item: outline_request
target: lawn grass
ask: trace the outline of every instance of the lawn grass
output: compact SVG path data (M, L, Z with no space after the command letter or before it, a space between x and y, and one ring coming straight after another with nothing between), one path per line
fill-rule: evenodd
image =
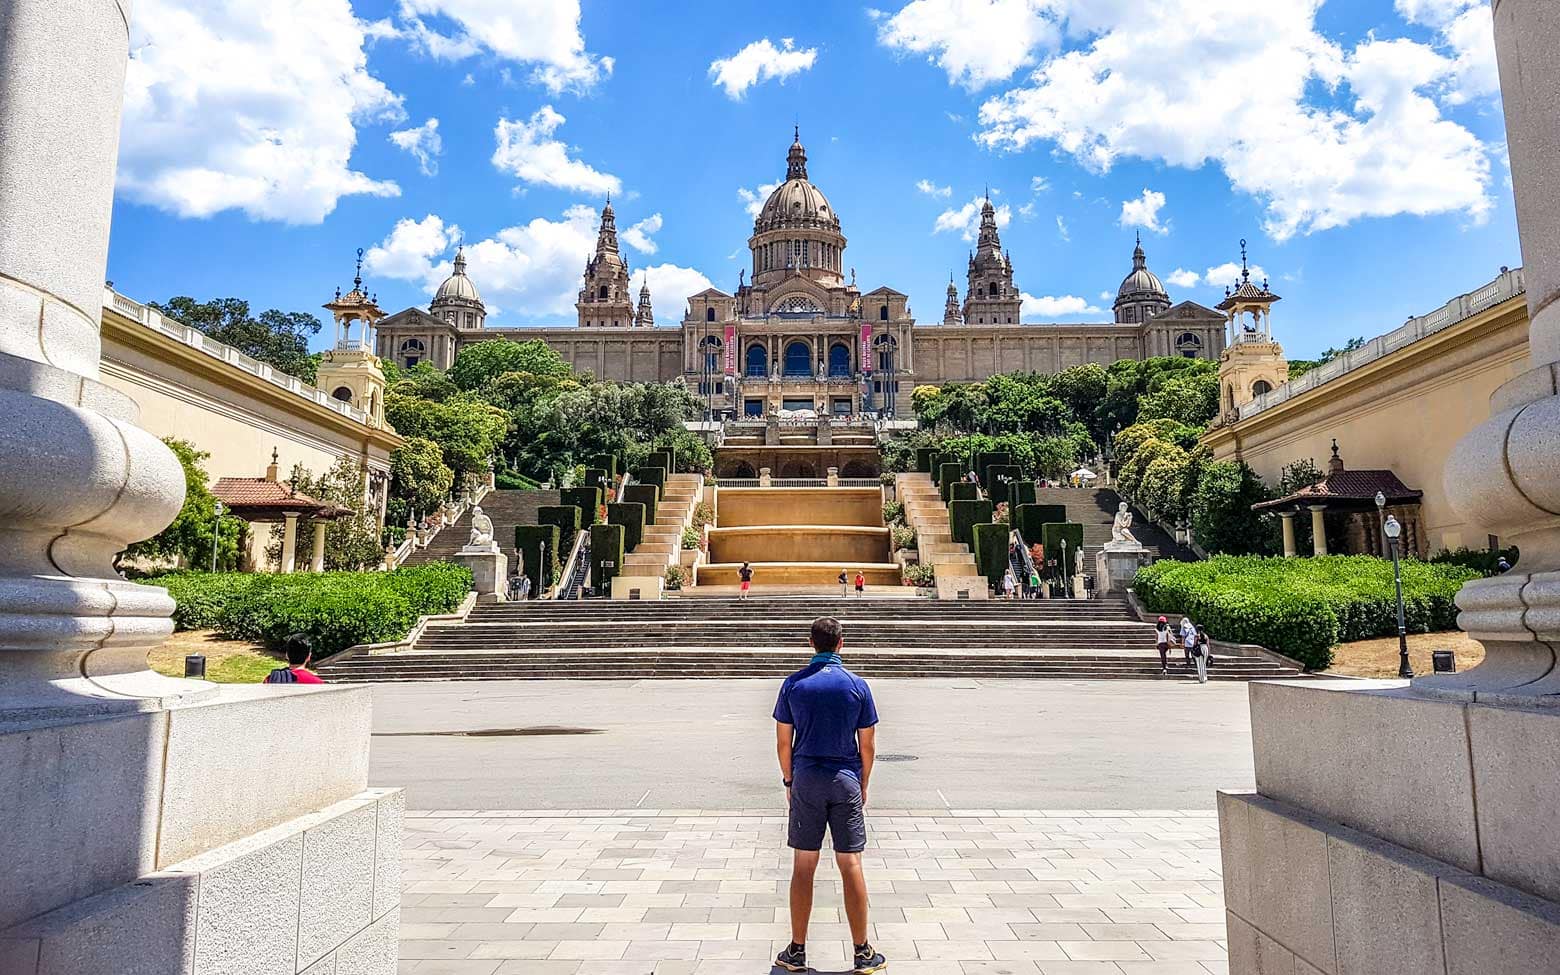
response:
M275 668L284 664L281 657L254 643L224 639L209 630L195 630L176 633L149 655L149 664L153 670L169 676L180 677L184 675L184 657L189 654L203 654L207 659L207 680L218 683L259 683Z

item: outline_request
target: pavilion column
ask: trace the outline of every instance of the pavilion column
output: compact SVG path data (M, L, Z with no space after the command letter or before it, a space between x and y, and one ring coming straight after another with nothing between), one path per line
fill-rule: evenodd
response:
M295 512L286 512L284 516L284 528L279 569L280 573L293 573L296 568L296 545L297 525L299 514Z
M1294 558L1297 554L1297 547L1295 526L1294 521L1297 513L1291 511L1286 512L1280 512L1282 526L1283 554L1285 558Z
M100 319L129 35L125 5L111 0L58 4L35 0L0 1L0 366L0 541L0 717L22 719L33 712L144 710L189 694L206 694L205 684L158 677L146 668L146 652L170 634L173 603L164 590L124 582L112 564L119 550L166 527L182 505L185 479L168 447L136 426L140 411L130 398L99 382Z
M324 571L325 563L325 554L327 523L322 520L316 520L313 525L313 542L310 571L318 573Z
M1314 556L1324 556L1328 554L1324 514L1326 506L1318 505L1313 505L1308 507L1311 513Z

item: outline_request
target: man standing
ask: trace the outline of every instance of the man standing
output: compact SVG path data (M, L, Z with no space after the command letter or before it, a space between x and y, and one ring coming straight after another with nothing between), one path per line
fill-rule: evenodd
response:
M836 619L825 617L813 621L809 640L815 655L807 667L786 679L780 690L774 714L777 725L777 752L789 808L788 845L794 850L790 897L792 943L776 958L776 966L791 972L807 972L805 943L813 901L813 885L825 831L829 833L843 883L845 907L854 949L853 974L860 975L881 971L888 963L868 942L868 896L861 855L867 843L864 809L875 752L875 728L878 718L868 684L845 668L840 655L843 644L842 626Z

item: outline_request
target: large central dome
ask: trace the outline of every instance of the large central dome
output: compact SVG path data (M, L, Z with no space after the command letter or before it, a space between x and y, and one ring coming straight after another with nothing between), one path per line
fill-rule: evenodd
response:
M800 143L798 133L788 153L787 159L788 167L786 180L773 191L765 202L755 222L755 234L778 229L795 228L839 230L839 220L825 194L807 179L805 148Z
M806 151L800 142L798 130L788 152L786 178L767 198L755 219L753 234L748 243L753 255L752 271L754 286L772 288L800 276L824 288L842 286L843 252L847 243L840 229L840 221L825 195L808 179Z

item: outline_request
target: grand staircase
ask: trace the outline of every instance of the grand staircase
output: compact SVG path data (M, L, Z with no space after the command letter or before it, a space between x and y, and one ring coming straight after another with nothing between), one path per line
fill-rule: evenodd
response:
M1068 521L1083 525L1086 572L1093 572L1095 554L1112 538L1112 527L1121 499L1115 491L1102 488L1042 488L1037 490L1037 504L1065 505ZM1156 561L1162 559L1189 561L1196 560L1196 555L1134 510L1135 517L1131 531Z
M1135 621L1122 598L980 602L806 597L802 598L680 599L640 602L574 601L488 604L476 607L465 622L429 625L411 651L386 655L358 655L324 663L319 671L331 682L431 680L721 678L780 678L806 665L808 627L815 617L832 614L844 623L847 665L866 677L1162 679L1151 627ZM1242 680L1296 676L1298 671L1264 656L1222 656L1212 670L1211 680ZM1186 667L1174 656L1171 675L1186 675Z
M480 502L483 512L493 521L495 539L506 553L513 553L515 546L515 526L525 524L536 524L536 512L539 507L559 504L559 493L554 490L494 490L488 492ZM470 537L470 513L468 510L454 525L445 527L433 538L428 547L411 554L403 564L413 566L440 560L448 560L468 542Z

